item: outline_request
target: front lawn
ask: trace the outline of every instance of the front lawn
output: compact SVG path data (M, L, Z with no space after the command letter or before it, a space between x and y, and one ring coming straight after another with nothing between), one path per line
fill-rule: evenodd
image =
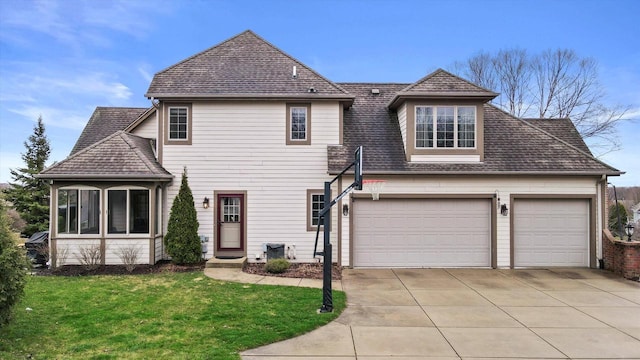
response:
M16 306L14 321L8 326L0 330L0 359L239 359L238 352L305 333L335 319L345 306L345 294L334 290L334 314L316 314L322 302L322 289L250 285L217 281L196 273L171 273L131 276L99 276L77 277L29 276L23 300Z

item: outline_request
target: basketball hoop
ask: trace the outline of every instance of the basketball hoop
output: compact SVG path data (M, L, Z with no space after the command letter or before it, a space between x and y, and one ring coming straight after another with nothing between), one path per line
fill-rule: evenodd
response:
M379 198L380 192L386 182L385 180L363 180L363 185L364 189L369 191L372 195L372 199L375 200L379 200Z

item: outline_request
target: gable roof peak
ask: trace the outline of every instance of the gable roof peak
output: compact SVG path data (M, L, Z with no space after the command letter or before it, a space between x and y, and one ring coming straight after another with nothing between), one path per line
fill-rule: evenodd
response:
M405 100L409 98L424 99L475 99L485 102L495 98L498 94L472 83L469 81L442 69L438 69L398 92L396 96L389 103L389 108L394 108L398 106Z
M338 85L327 79L299 61L262 38L249 29L239 34L177 63L155 74L147 92L146 96L160 99L179 98L322 98L352 100L353 96ZM295 66L297 76L292 75Z

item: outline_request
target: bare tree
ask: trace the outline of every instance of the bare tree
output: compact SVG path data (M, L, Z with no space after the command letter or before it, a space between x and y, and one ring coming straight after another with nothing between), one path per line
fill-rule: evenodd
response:
M573 50L567 49L547 50L535 56L529 56L523 49L506 49L492 55L483 51L463 62L455 62L453 71L479 85L501 94L493 102L516 117L570 118L583 138L591 138L593 147L597 148L600 155L618 148L616 133L617 124L622 121L630 107L612 106L604 104L605 92L599 81L597 62L592 58L580 58Z
M508 50L501 50L493 59L492 64L498 77L502 95L500 98L503 102L500 107L506 108L511 114L519 117L523 116L529 108L529 103L526 101L529 90L529 85L531 77L531 70L530 61L525 50L519 49L510 49Z

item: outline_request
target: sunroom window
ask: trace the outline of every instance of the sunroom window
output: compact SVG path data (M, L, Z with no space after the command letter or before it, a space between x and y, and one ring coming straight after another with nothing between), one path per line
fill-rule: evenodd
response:
M124 189L120 190L108 190L108 213L107 218L109 234L145 234L149 233L149 191L145 189L144 190L130 189Z
M98 234L100 226L100 190L70 189L62 189L58 191L58 234L65 234Z
M476 118L475 107L471 106L416 106L415 127L415 148L475 148L476 124Z

